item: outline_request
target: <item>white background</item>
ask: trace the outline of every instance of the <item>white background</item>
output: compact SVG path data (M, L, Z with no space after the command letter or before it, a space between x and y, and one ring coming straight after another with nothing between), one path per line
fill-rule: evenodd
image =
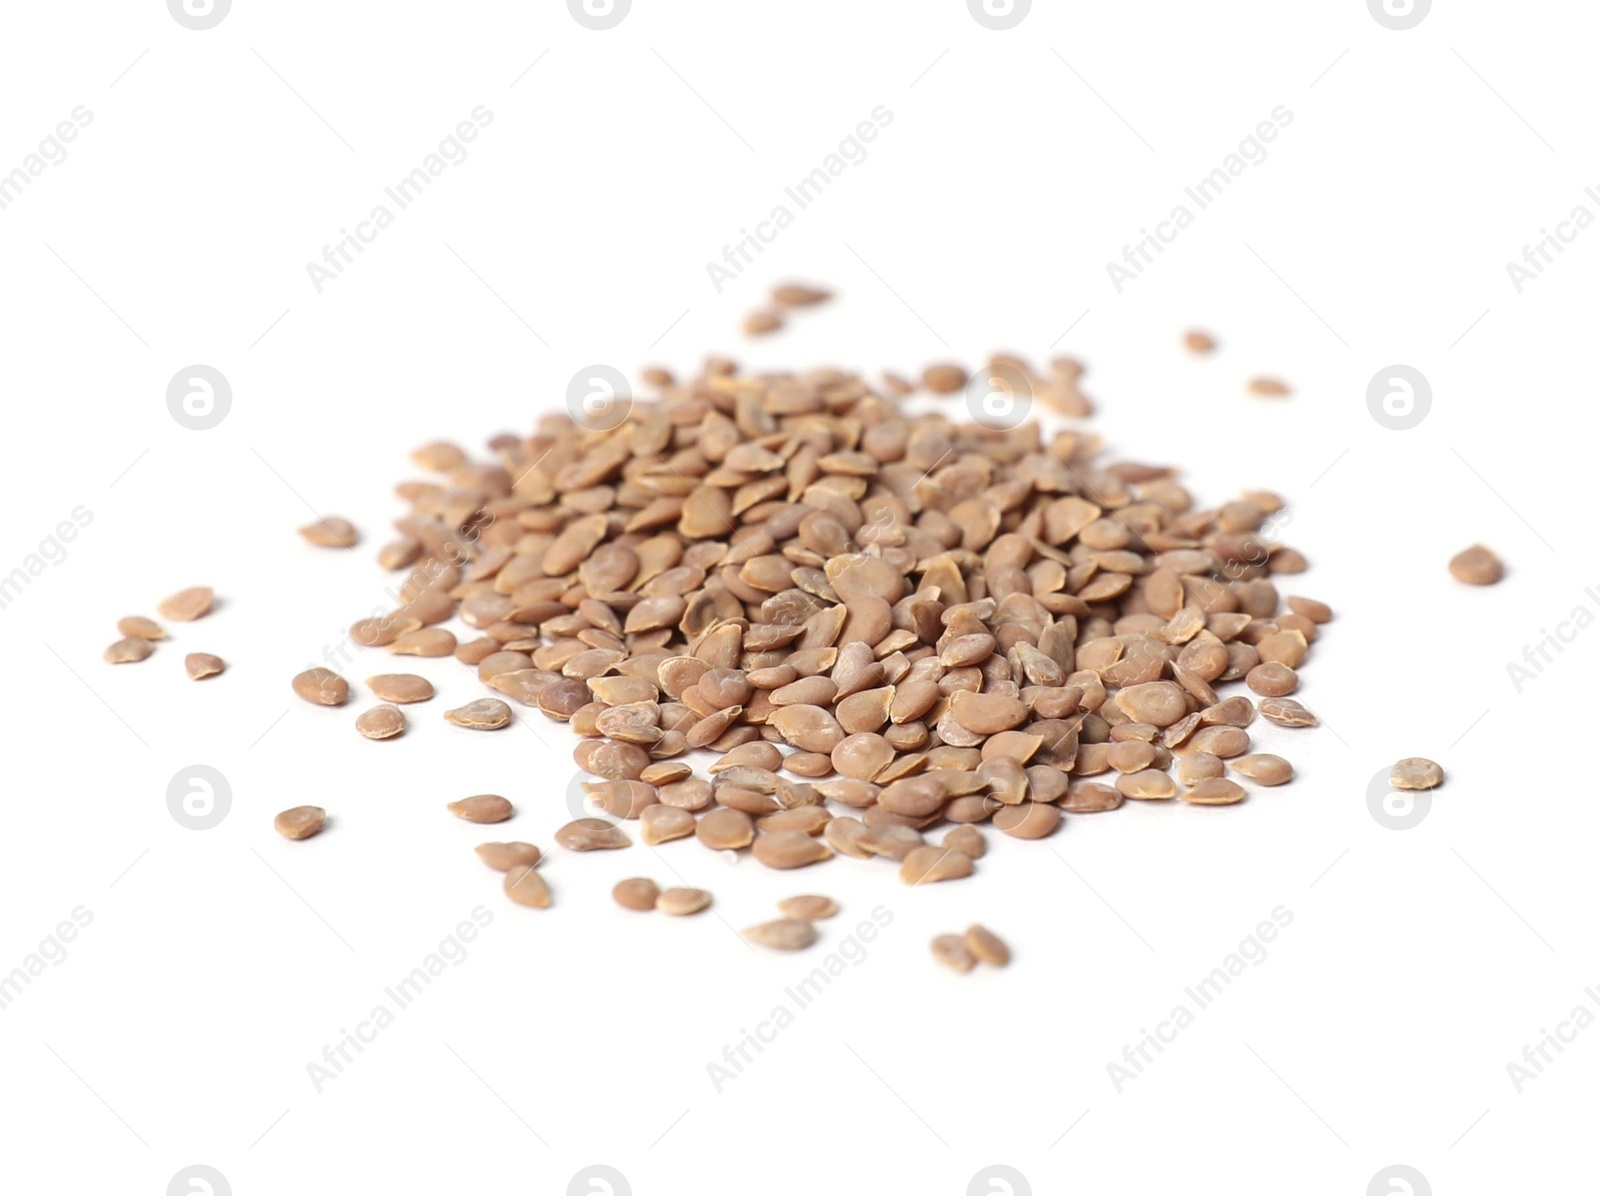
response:
M1586 232L1519 295L1505 268L1600 182L1592 138L1592 5L1457 0L1405 33L1384 29L1360 1L1037 5L1014 31L985 30L958 0L766 4L640 0L616 29L588 31L559 4L238 3L216 29L193 33L151 1L9 6L0 43L0 171L10 171L79 104L94 120L0 215L8 426L0 573L12 570L78 505L94 520L1 614L9 769L0 863L0 972L16 966L80 904L94 921L0 1016L6 1191L161 1193L186 1164L217 1167L236 1193L561 1192L586 1164L617 1167L636 1193L962 1191L984 1165L1014 1166L1037 1192L1361 1193L1388 1164L1415 1166L1438 1194L1586 1189L1600 1032L1585 1033L1518 1095L1505 1068L1600 983L1591 929L1594 786L1577 760L1595 711L1587 632L1518 694L1505 667L1600 584L1592 553L1593 282L1600 232ZM1069 821L1048 843L995 842L972 881L908 891L888 867L842 859L801 876L724 863L692 842L547 862L555 909L513 908L470 849L486 835L442 810L455 796L501 791L521 810L501 834L549 845L572 773L570 732L537 716L496 736L448 728L439 712L483 692L454 660L415 662L442 689L398 742L366 743L349 725L371 697L330 712L292 701L287 681L384 597L374 560L411 447L438 436L471 447L559 408L573 371L595 362L689 370L711 350L763 367L919 368L997 350L1082 356L1101 432L1119 457L1178 464L1203 502L1271 486L1292 500L1290 540L1315 566L1290 587L1336 606L1302 689L1323 729L1252 728L1259 747L1291 756L1300 779L1227 810L1141 806ZM480 905L494 917L469 951L320 1095L305 1067ZM893 123L739 280L718 294L705 268L881 104ZM1269 151L1120 295L1105 269L1280 104L1294 114ZM494 120L434 185L319 295L305 269L480 104ZM894 920L851 968L719 1095L706 1069L879 904ZM1294 919L1251 969L1120 1094L1106 1070L1279 905ZM216 586L220 606L135 667L101 663L116 620L192 583ZM733 934L793 891L831 892L845 907L809 956L755 955ZM1416 829L1391 831L1368 813L1368 779L1411 753L1439 759L1450 779ZM627 915L606 894L635 873L712 887L717 917ZM773 282L797 277L835 287L839 299L753 345L736 328ZM192 362L221 369L234 388L227 420L195 433L168 416L166 383ZM1422 370L1435 398L1421 427L1390 432L1367 413L1368 380L1394 362ZM956 977L930 961L928 938L978 919L1014 944L1014 966ZM166 811L168 780L195 762L222 770L234 804L215 830L185 830ZM1509 562L1503 585L1474 591L1449 579L1448 557L1480 539ZM352 554L302 544L309 509L353 518L367 537ZM332 811L330 831L298 845L272 833L274 812L306 801ZM1177 345L1193 323L1215 330L1223 350L1197 361ZM225 656L222 678L185 681L183 652ZM1255 373L1287 377L1292 400L1247 398ZM396 663L373 651L345 671L356 681Z

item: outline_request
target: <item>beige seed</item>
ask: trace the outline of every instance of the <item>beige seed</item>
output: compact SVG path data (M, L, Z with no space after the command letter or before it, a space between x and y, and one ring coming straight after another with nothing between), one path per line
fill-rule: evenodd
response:
M994 826L1006 834L1019 839L1037 839L1047 837L1058 828L1062 820L1061 812L1056 806L1035 802L1025 802L1020 805L1006 807L996 812L993 819Z
M639 817L642 841L650 846L692 835L696 832L696 819L688 810L669 805L658 803L644 807Z
M1173 779L1167 772L1157 769L1149 769L1121 776L1116 780L1116 788L1125 798L1137 800L1166 800L1176 796L1177 790Z
M556 831L554 837L557 844L569 850L582 852L621 849L631 846L631 841L621 829L601 819L593 818L580 818L566 824Z
M487 866L496 871L505 872L514 866L532 867L538 863L541 857L540 849L530 843L514 842L487 842L476 846L475 851Z
M407 723L404 714L395 706L385 704L364 712L356 719L356 728L361 735L370 739L380 740L393 738L400 735L405 731Z
M958 364L948 363L929 365L922 373L922 386L932 393L942 395L951 394L960 390L967 384L968 376L966 369Z
M446 711L444 718L453 724L471 729L490 730L503 728L512 721L512 712L507 704L497 699L478 699L458 708Z
M1218 757L1208 752L1193 752L1179 758L1177 769L1177 780L1187 786L1192 786L1203 780L1208 780L1223 776L1225 771L1224 762Z
M1112 768L1119 772L1127 774L1136 773L1149 768L1156 757L1156 749L1152 744L1139 740L1134 740L1115 743L1108 753L1108 760Z
M274 828L284 837L294 840L309 838L322 830L326 821L326 812L323 808L307 805L292 808L279 813L274 820Z
M1293 693L1298 689L1299 679L1294 669L1278 662L1267 662L1259 665L1249 671L1245 678L1248 687L1257 693L1267 697L1278 698L1285 697Z
M366 685L382 701L398 704L408 704L431 699L435 693L433 685L425 678L412 674L381 674L367 678Z
M938 962L959 973L968 973L976 966L977 960L968 946L964 936L952 934L935 936L930 945L932 954Z
M1249 734L1240 728L1228 726L1209 726L1196 732L1179 751L1186 752L1205 752L1226 760L1243 755L1249 751L1251 743Z
M712 897L710 893L704 890L684 887L673 887L662 891L657 899L656 908L662 912L673 916L688 916L702 911L711 905Z
M193 587L174 594L164 599L157 605L158 613L168 620L184 622L196 620L204 616L211 610L214 599L214 591L209 587Z
M917 885L967 877L973 875L974 867L972 857L960 851L948 848L923 845L915 848L905 855L901 863L900 880L909 885Z
M1198 329L1186 332L1184 338L1184 346L1191 352L1197 354L1208 354L1214 351L1216 347L1216 341L1211 335Z
M447 808L455 815L467 821L485 824L499 823L508 819L514 814L514 807L507 799L499 795L482 794L448 803Z
M802 867L829 859L834 854L827 845L803 831L785 830L763 833L756 837L752 846L752 854L760 862L770 868L784 870Z
M349 685L344 679L326 668L314 667L295 676L292 681L292 688L296 695L310 703L326 706L341 706L348 699Z
M1224 778L1213 778L1198 782L1181 795L1182 800L1191 804L1210 805L1223 805L1237 803L1245 797L1245 790L1235 783Z
M199 680L222 673L225 669L225 663L220 657L206 653L190 653L185 656L185 669L190 679Z
M816 943L817 935L815 927L809 919L787 917L747 928L742 934L750 942L776 950L791 951L802 950Z
M1278 379L1269 377L1256 377L1249 382L1248 389L1250 394L1257 397L1280 398L1289 396L1291 392L1287 384Z
M166 632L161 626L152 620L141 616L129 616L118 621L117 628L119 634L125 637L154 641L166 638Z
M798 895L780 900L777 904L778 911L788 918L803 919L809 921L825 920L834 916L838 911L839 907L836 901L830 897L814 895Z
M112 644L104 651L103 658L107 663L117 664L142 661L152 654L154 647L149 641L135 637L127 637Z
M1312 599L1301 597L1289 597L1285 601L1292 611L1309 619L1316 624L1324 624L1330 622L1333 617L1332 609L1325 603Z
M696 836L707 848L717 851L739 849L750 845L755 837L755 825L749 814L739 809L719 808L708 812L700 818L695 829Z
M345 548L352 547L358 543L359 535L354 525L344 518L336 516L327 516L298 529L301 536L311 543L320 546Z
M967 691L959 691L951 696L950 714L960 726L977 735L986 736L1008 730L1019 725L1030 716L1025 704L1019 700L1000 694L980 694Z
M819 304L832 298L831 292L796 283L786 283L773 288L772 297L774 302L785 307L804 307Z
M1098 813L1117 809L1123 803L1123 795L1115 787L1092 782L1071 784L1067 799L1061 803L1061 809L1068 813Z
M1001 967L1008 965L1011 958L1010 948L1000 938L991 931L979 924L972 924L965 933L964 942L970 953L979 961Z
M547 884L537 870L531 866L516 864L506 870L503 885L505 893L513 902L527 907L541 909L550 908L551 897Z
M1119 691L1114 704L1133 721L1163 728L1179 721L1189 711L1184 691L1173 682L1155 681L1130 686Z
M965 853L974 859L982 858L986 851L986 841L982 833L976 826L964 825L953 829L946 834L942 842L943 847Z
M612 895L617 904L624 908L632 911L643 912L655 910L660 893L657 883L647 878L630 878L619 882L612 888Z
M876 842L875 832L868 830L860 820L847 816L832 819L824 831L824 839L837 853L855 858L866 859L878 853L869 848L868 842ZM917 842L921 842L921 835L916 835Z
M1275 786L1283 784L1293 778L1294 772L1292 765L1282 757L1267 752L1239 757L1231 762L1231 768L1240 775L1260 785Z
M1392 788L1406 790L1430 790L1441 784L1444 778L1443 770L1438 764L1425 758L1411 757L1399 761L1391 768L1390 781Z
M1269 721L1281 726L1290 727L1311 727L1319 725L1319 720L1297 700L1286 698L1263 699L1259 706L1260 714Z
M767 334L783 328L783 319L775 313L770 311L755 311L746 316L742 326L744 333L750 336L757 336Z
M1504 567L1492 551L1480 544L1458 553L1450 562L1449 569L1455 579L1469 585L1481 586L1495 584L1504 577Z
M457 640L453 633L439 627L424 627L405 632L388 644L387 650L393 654L438 658L452 655L457 646Z

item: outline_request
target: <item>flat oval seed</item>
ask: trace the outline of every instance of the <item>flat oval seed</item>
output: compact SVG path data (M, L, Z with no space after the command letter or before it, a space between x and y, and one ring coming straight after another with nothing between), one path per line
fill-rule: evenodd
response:
M1191 804L1210 805L1223 805L1237 803L1245 797L1245 790L1236 783L1224 778L1213 778L1200 781L1181 795L1183 801Z
M366 684L372 693L386 703L407 704L431 699L435 692L433 685L425 678L412 674L380 674L368 678Z
M129 616L118 621L117 630L122 636L153 641L166 638L166 632L161 626L152 620L141 616Z
M811 865L831 858L833 853L826 843L803 831L789 830L759 834L752 846L752 854L760 862L770 868L785 870Z
M502 796L490 794L483 794L448 803L447 807L453 814L468 821L487 824L501 822L510 818L514 812L514 808L510 802Z
M1025 722L1030 715L1027 706L1018 699L999 694L982 694L961 690L951 696L950 715L960 726L976 735L987 736L1011 729Z
M592 818L581 818L566 824L556 831L554 838L558 845L572 851L614 850L631 846L631 841L623 831L602 819Z
M547 884L539 873L532 867L524 865L514 865L506 870L503 886L508 897L515 903L532 908L545 909L551 906L551 897Z
M1178 791L1172 778L1167 772L1156 769L1149 769L1119 777L1116 783L1117 790L1126 798L1137 800L1164 800L1173 798Z
M1213 779L1224 775L1225 767L1224 762L1218 757L1208 752L1193 752L1179 758L1177 769L1177 779L1186 786L1192 786L1203 780Z
M463 706L446 712L444 718L453 724L471 729L488 730L501 729L512 721L512 712L507 704L497 699L478 699Z
M387 646L387 650L393 654L437 658L452 655L457 646L457 638L450 631L436 627L425 627L403 633Z
M295 807L279 813L274 820L274 826L278 833L292 840L304 839L313 836L323 829L326 819L326 811L322 808L308 805Z
M1067 813L1099 813L1116 809L1123 803L1123 795L1115 787L1093 782L1082 782L1071 785L1067 798L1061 804L1060 808Z
M1281 663L1269 661L1256 666L1246 674L1245 681L1248 687L1257 693L1267 697L1279 698L1288 696L1298 690L1299 678L1293 668Z
M799 918L784 918L747 928L742 934L750 942L776 950L791 951L802 950L814 944L818 934L811 921Z
M651 846L692 835L696 830L696 820L691 812L671 805L657 803L645 807L640 815L641 837L645 844Z
M407 724L404 714L394 705L382 705L362 713L356 720L356 728L361 735L369 739L380 740L396 737L404 732Z
M1425 758L1413 757L1400 760L1391 768L1390 783L1394 789L1415 790L1427 790L1437 787L1444 779L1442 768L1436 763Z
M1283 784L1292 779L1294 774L1293 766L1282 757L1267 752L1243 756L1232 761L1230 766L1234 771L1259 785L1271 787Z
M505 872L514 866L532 867L538 863L541 857L540 849L530 843L514 842L487 842L477 846L474 851L486 865L496 871Z
M327 516L298 529L300 535L312 544L326 547L351 548L359 542L359 534L353 524L348 520L338 516Z
M691 915L702 911L710 906L713 897L705 890L683 887L674 887L662 891L657 899L656 908L664 913L676 916Z
M158 612L162 617L175 621L191 621L201 618L211 610L214 599L214 591L209 587L195 587L183 590L164 599L157 606Z
M1269 721L1281 726L1290 727L1311 727L1319 725L1319 721L1314 714L1296 700L1288 698L1278 698L1261 700L1259 707L1260 714Z
M788 918L803 919L809 921L815 921L830 918L838 912L839 907L836 901L830 897L814 895L798 895L781 900L777 904L778 911Z
M949 848L924 845L915 848L905 855L901 863L900 878L904 884L915 885L969 877L974 873L973 858L960 851Z
M329 706L342 706L349 696L349 685L342 677L325 668L316 667L296 675L292 682L292 689L301 698L314 704Z
M717 851L739 849L750 845L755 836L755 827L750 815L742 810L730 808L718 808L707 813L700 818L695 830L696 836L707 848Z
M628 878L613 886L612 895L617 904L628 910L642 912L654 910L660 893L657 883L647 878Z
M1449 566L1450 572L1457 580L1467 584L1480 586L1495 584L1504 577L1504 567L1492 551L1481 545L1476 545L1452 557Z
M946 834L942 842L944 847L959 851L975 859L981 858L986 853L986 839L977 827L970 825L962 825L953 829Z
M943 965L959 973L969 972L976 966L977 960L970 950L963 936L952 934L938 935L931 941L930 948L934 958Z
M107 663L117 664L143 661L155 650L150 642L136 637L127 637L112 644L104 651L103 658Z
M1010 962L1011 954L1008 946L996 934L979 924L972 924L965 933L964 942L970 953L980 961L996 966L1005 966Z
M1187 701L1183 690L1173 682L1157 681L1129 686L1119 691L1115 700L1116 706L1129 716L1132 721L1164 728L1177 722L1188 713Z
M226 667L225 663L220 657L206 653L190 653L185 656L185 669L190 679L199 680L222 673Z
M1016 806L1008 806L996 812L992 821L996 828L1016 839L1037 839L1045 837L1054 832L1061 823L1062 815L1057 807L1044 803L1027 802Z

